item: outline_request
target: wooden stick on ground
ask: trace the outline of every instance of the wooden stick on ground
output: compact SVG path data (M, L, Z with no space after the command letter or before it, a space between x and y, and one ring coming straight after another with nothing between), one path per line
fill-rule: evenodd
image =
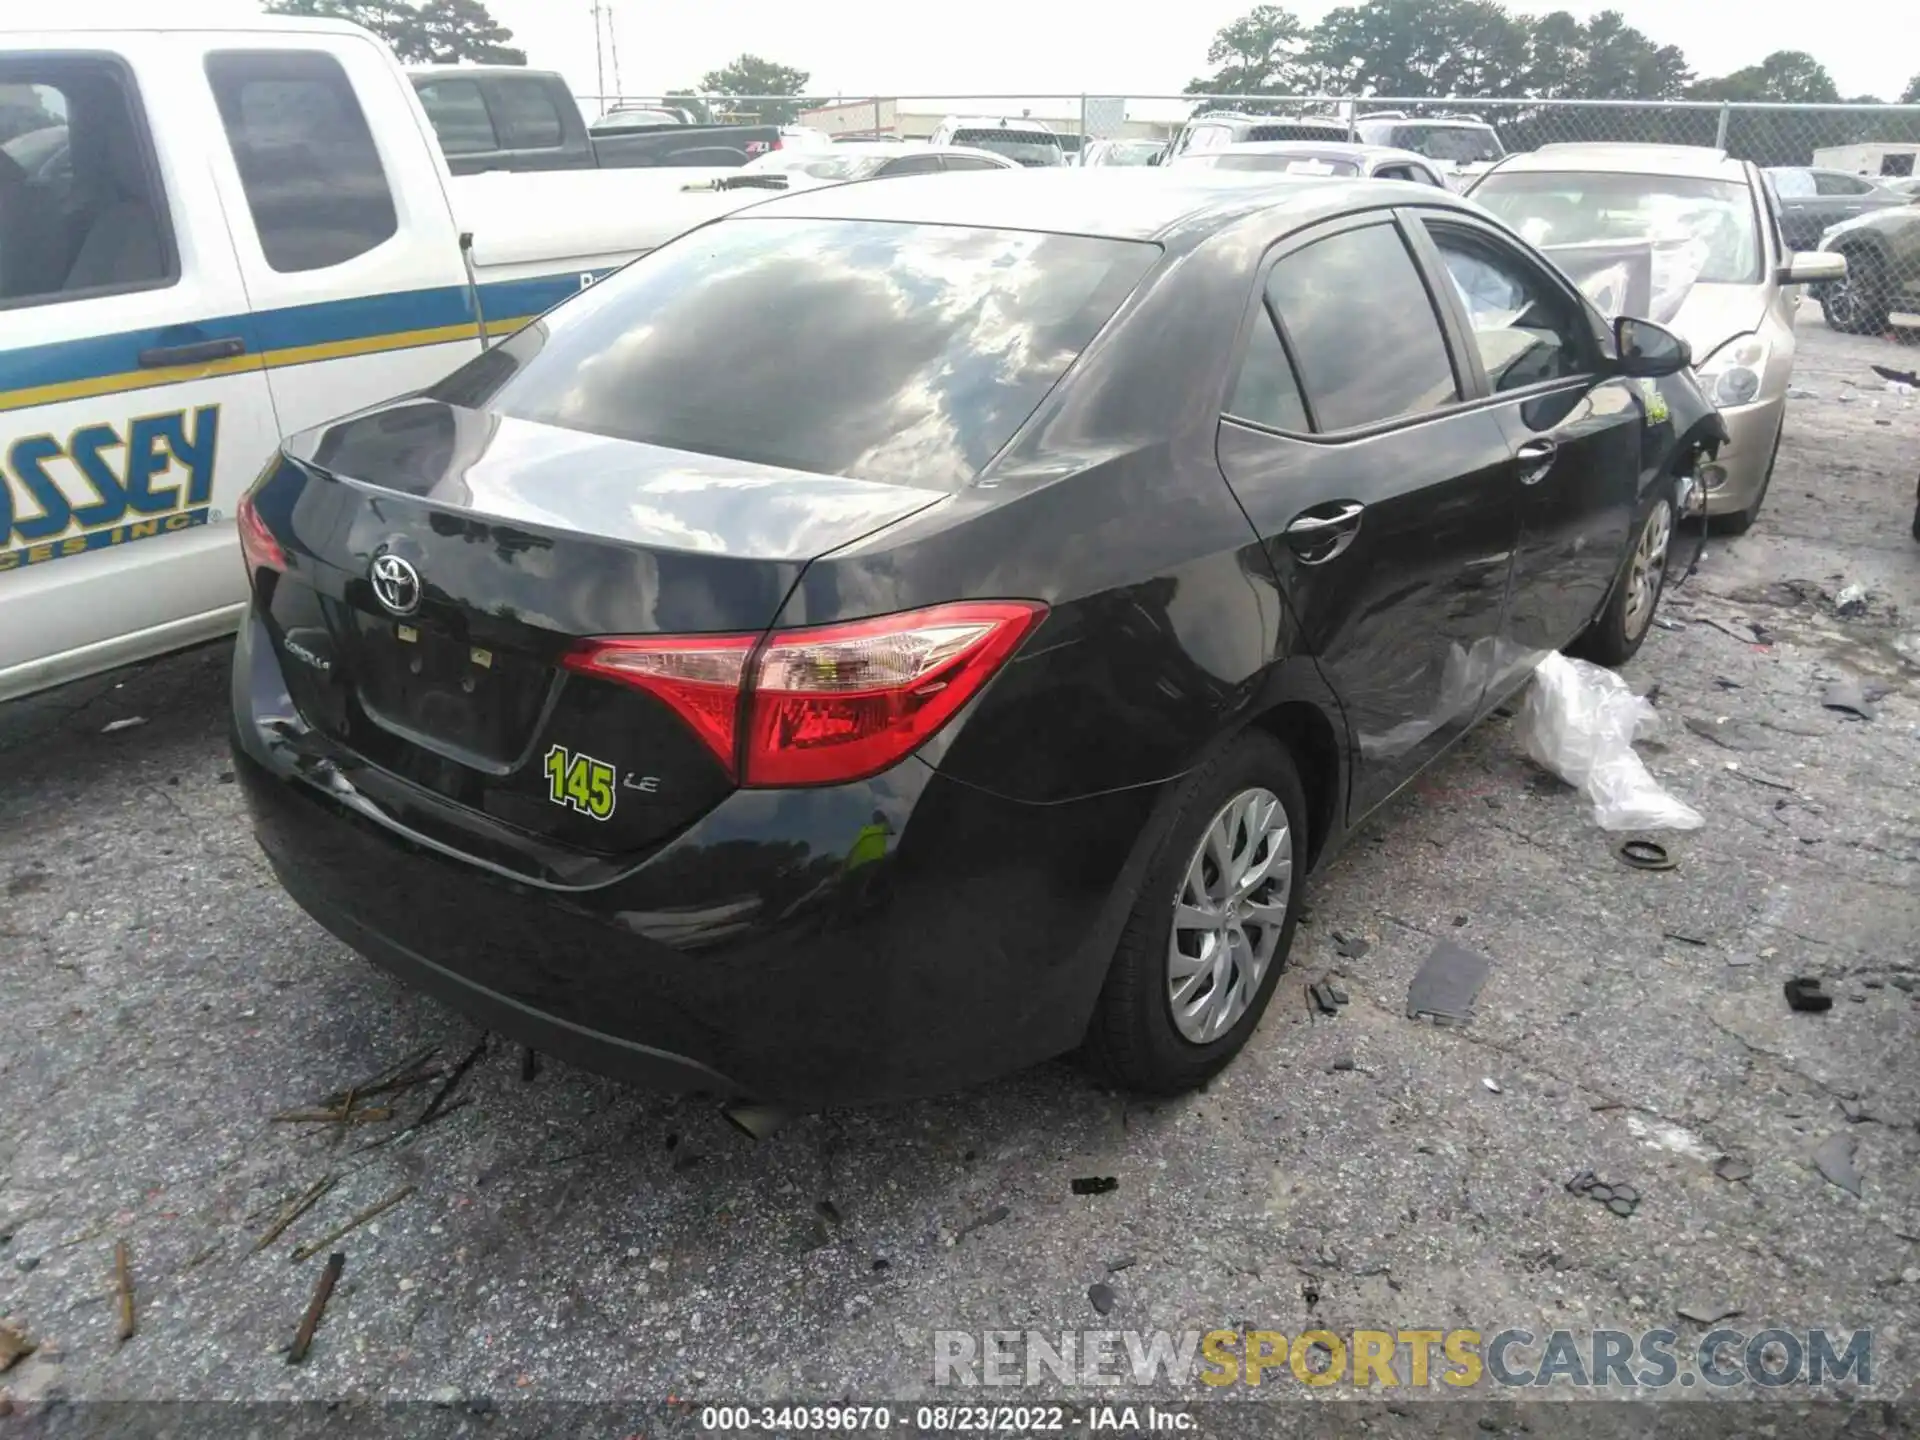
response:
M136 1323L133 1285L130 1270L130 1254L126 1240L118 1240L115 1249L115 1272L118 1301L118 1340L123 1343L136 1333Z
M321 1239L299 1247L292 1254L293 1262L299 1263L328 1248L353 1230L368 1222L414 1193L416 1187L409 1183L381 1201L354 1216Z
M269 1229L253 1247L253 1253L258 1253L274 1242L291 1224L309 1209L337 1183L337 1176L327 1175L287 1205Z
M297 1331L293 1344L288 1354L288 1364L299 1364L305 1359L331 1294L344 1266L345 1256L340 1252L332 1252L317 1282L315 1290Z

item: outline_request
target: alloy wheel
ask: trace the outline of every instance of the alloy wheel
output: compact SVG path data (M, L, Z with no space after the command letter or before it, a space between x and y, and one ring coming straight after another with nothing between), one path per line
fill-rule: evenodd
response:
M1294 878L1293 840L1284 805L1272 791L1256 787L1236 793L1217 812L1194 851L1177 894L1168 951L1168 997L1175 1026L1186 1041L1207 1045L1227 1034L1248 1011L1275 956L1285 924Z
M1650 624L1660 595L1666 569L1672 530L1672 511L1670 503L1663 499L1657 502L1644 527L1634 550L1629 571L1625 613L1625 634L1636 640Z

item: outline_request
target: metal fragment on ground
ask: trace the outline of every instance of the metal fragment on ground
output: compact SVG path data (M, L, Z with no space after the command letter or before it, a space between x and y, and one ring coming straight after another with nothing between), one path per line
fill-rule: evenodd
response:
M1830 1137L1813 1152L1812 1160L1821 1175L1832 1184L1859 1198L1862 1194L1860 1177L1854 1163L1854 1140L1842 1131Z
M1629 839L1620 843L1615 850L1616 857L1632 868L1650 871L1664 871L1676 868L1678 862L1672 858L1664 846L1652 841L1637 839Z
M1794 977L1785 982L1783 989L1787 1002L1792 1010L1803 1013L1823 1013L1832 1009L1834 996L1826 989L1823 981L1816 977Z
M1726 1301L1713 1302L1691 1302L1676 1306L1676 1312L1681 1318L1702 1326L1712 1325L1722 1320L1737 1317L1744 1313L1742 1309Z
M1859 682L1849 679L1844 679L1828 685L1821 702L1824 708L1852 715L1863 720L1873 720L1878 712L1867 699Z
M1078 1177L1071 1180L1070 1187L1073 1194L1079 1196L1091 1196L1107 1194L1117 1190L1120 1181L1115 1177Z
M1753 1166L1745 1160L1734 1156L1723 1156L1714 1164L1714 1174L1723 1181L1731 1182L1744 1181L1753 1175Z
M997 1205L982 1215L969 1222L956 1232L956 1238L965 1236L974 1232L1001 1223L1010 1217L1010 1209L1004 1205Z
M1466 1023L1471 1017L1474 1003L1490 972L1491 962L1483 955L1445 939L1436 942L1409 986L1407 1016L1415 1020L1425 1015L1439 1022Z

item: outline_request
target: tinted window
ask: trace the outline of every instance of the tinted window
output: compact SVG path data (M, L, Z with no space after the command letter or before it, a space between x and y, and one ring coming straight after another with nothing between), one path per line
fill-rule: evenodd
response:
M130 76L116 60L103 56L14 54L0 58L0 307L49 303L83 294L153 288L174 283L178 274L166 196L152 159L141 104Z
M1065 165L1065 156L1058 137L1049 132L993 128L958 129L951 138L951 144L988 150L1030 167L1048 167Z
M537 80L508 78L494 80L492 100L494 109L507 133L507 146L517 149L548 149L562 146L564 129L560 114L546 86Z
M881 173L887 176L899 176L916 174L939 173L942 168L941 157L930 154L916 154L885 161Z
M944 157L945 168L950 171L999 169L1006 168L982 157L950 154Z
M1305 141L1346 140L1345 127L1319 124L1275 122L1250 126L1243 138L1255 142L1278 141Z
M469 80L445 80L420 85L416 87L445 154L456 155L491 152L500 148L491 119L477 84Z
M1322 177L1356 177L1361 173L1358 164L1350 160L1279 154L1239 153L1226 151L1205 158L1212 168L1224 171L1258 171Z
M1501 393L1583 372L1585 368L1579 313L1568 299L1515 256L1481 237L1437 226L1429 227L1470 321L1474 343L1493 390Z
M1264 302L1253 319L1247 351L1228 409L1230 415L1275 429L1303 432L1311 429L1301 397L1298 382Z
M1338 234L1294 252L1275 265L1268 282L1268 296L1291 338L1303 385L1321 430L1343 430L1434 409L1459 398L1439 320L1412 259L1394 226L1381 224Z
M1502 159L1505 152L1493 130L1477 126L1409 125L1392 127L1384 142L1396 148L1411 150L1437 160L1458 164L1488 163Z
M208 57L206 67L267 264L279 273L306 272L341 264L377 247L398 232L390 188L363 114L345 72L331 56L314 52L219 52Z
M1854 176L1828 171L1816 171L1813 176L1817 193L1823 196L1860 196L1868 193L1872 187L1867 181Z
M473 362L436 388L436 397L539 422L746 461L928 487L953 487L972 477L1008 441L1153 264L1159 249L1138 242L956 227L767 217L723 221L670 243L571 299L482 359L508 354L515 367L503 382Z

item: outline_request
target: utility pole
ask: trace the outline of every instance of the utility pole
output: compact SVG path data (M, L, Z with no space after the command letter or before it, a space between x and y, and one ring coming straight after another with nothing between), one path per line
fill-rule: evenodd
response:
M608 0L606 7L606 22L613 75L614 91L617 96L624 96L618 52L616 20L616 14L612 2Z
M600 20L602 9L601 0L593 0L591 8L595 31L596 64L597 76L597 100L602 116L606 111L605 68L602 41L602 30Z

